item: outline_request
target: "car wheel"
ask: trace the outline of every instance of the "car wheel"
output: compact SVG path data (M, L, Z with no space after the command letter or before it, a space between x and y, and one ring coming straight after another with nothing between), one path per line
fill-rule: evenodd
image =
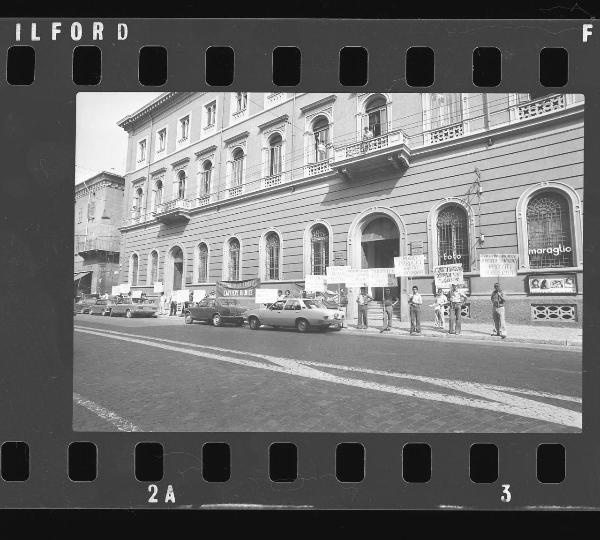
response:
M193 323L193 319L189 313L186 315L184 320L185 324L191 324Z
M307 320L303 319L299 319L296 323L296 327L298 331L302 333L306 332L309 328L310 326Z
M125 314L127 318L132 318L133 314L132 314L131 310L128 309Z
M260 322L258 318L256 317L251 317L249 320L249 325L250 329L254 330L258 330L260 327Z
M220 315L221 314L215 313L212 318L212 322L213 326L218 327L220 327L222 324L222 319Z

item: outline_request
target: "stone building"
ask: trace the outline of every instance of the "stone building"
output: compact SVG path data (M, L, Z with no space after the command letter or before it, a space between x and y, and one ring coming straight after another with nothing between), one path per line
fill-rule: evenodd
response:
M74 290L74 296L84 293L111 293L111 287L119 282L120 227L122 223L125 178L113 173L104 171L75 185Z
M460 262L471 302L465 314L478 321L490 319L490 293L495 279L479 276L479 254L510 253L519 254L518 275L500 280L511 301L507 309L508 321L537 324L581 324L583 269L583 164L584 100L582 95L497 93L447 94L421 93L185 93L167 92L118 122L129 135L121 245L122 281L149 291L157 280L168 290L214 287L217 281L236 281L259 278L261 288L302 288L306 275L323 274L330 265L348 265L354 268L389 268L398 255L424 254L425 273L410 280L426 295L425 304L432 303L434 266ZM399 278L393 292L401 297L397 317L407 318L407 278ZM354 289L348 290L349 316L354 317ZM373 289L377 301L382 292Z

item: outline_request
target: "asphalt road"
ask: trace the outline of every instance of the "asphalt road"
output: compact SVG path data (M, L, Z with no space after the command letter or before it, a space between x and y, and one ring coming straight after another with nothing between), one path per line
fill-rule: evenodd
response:
M408 336L396 337L339 332L301 334L296 331L227 327L216 328L200 323L185 325L182 319L130 319L77 315L74 320L74 393L73 426L76 431L279 431L392 432L429 433L452 432L577 432L581 430L581 352L497 342L452 341Z

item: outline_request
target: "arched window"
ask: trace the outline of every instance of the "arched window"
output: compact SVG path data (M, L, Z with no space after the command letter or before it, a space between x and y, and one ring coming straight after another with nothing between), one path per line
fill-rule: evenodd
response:
M554 191L543 191L530 199L526 213L527 225L529 268L551 268L570 267L574 266L573 259L573 250L571 230L571 219L568 202L562 194Z
M438 257L438 265L456 264L461 263L464 271L470 271L470 251L468 225L468 219L465 209L461 206L457 204L449 204L441 209L438 214L437 219Z
M163 184L162 180L158 180L155 182L153 212L157 212L158 206L162 204L163 200Z
M186 176L185 171L181 170L177 175L177 190L176 195L177 199L184 199L185 197L186 183Z
M198 245L197 252L197 283L204 283L208 282L208 258L209 252L207 244L202 242Z
M441 127L458 123L463 121L462 101L462 97L460 93L429 93L430 101L430 107L431 129L437 129Z
M153 250L150 255L149 262L150 267L149 274L149 278L148 285L152 285L158 281L158 255L157 251Z
M241 186L243 182L244 166L244 153L241 148L237 148L233 153L232 158L233 158L232 167L232 178L231 176L232 183L231 187Z
M235 238L231 238L228 242L227 248L228 266L228 272L227 279L234 281L239 280L240 276L240 245L239 240Z
M265 237L264 243L265 255L265 278L269 280L277 280L281 279L280 274L280 239L278 234L274 232L270 232Z
M278 133L274 133L269 139L268 176L271 176L280 174L282 170L282 136Z
M326 117L320 116L314 122L312 126L314 142L311 158L313 162L319 162L327 160L328 156L328 150L330 142L329 123Z
M129 283L133 286L138 286L138 279L139 259L138 255L134 253L130 259L130 266Z
M364 127L368 127L375 137L385 134L388 130L387 127L388 120L387 115L387 105L386 100L382 95L377 95L370 99L366 104L365 108Z
M316 275L326 275L326 268L329 264L329 234L327 228L323 225L318 224L311 229L311 274Z
M138 187L135 192L134 202L133 207L133 211L134 217L139 218L141 214L142 207L143 201L143 189L140 187Z
M212 163L210 160L205 160L202 166L202 169L200 187L200 196L205 196L211 193L211 188Z

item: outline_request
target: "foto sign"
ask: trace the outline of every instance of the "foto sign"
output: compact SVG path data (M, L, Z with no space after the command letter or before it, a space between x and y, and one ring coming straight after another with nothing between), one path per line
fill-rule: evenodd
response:
M422 275L425 273L424 262L424 257L423 253L418 255L412 255L408 256L394 257L395 273L396 276L401 277L399 276L408 277Z
M480 254L480 277L513 277L517 275L518 255L516 254Z

